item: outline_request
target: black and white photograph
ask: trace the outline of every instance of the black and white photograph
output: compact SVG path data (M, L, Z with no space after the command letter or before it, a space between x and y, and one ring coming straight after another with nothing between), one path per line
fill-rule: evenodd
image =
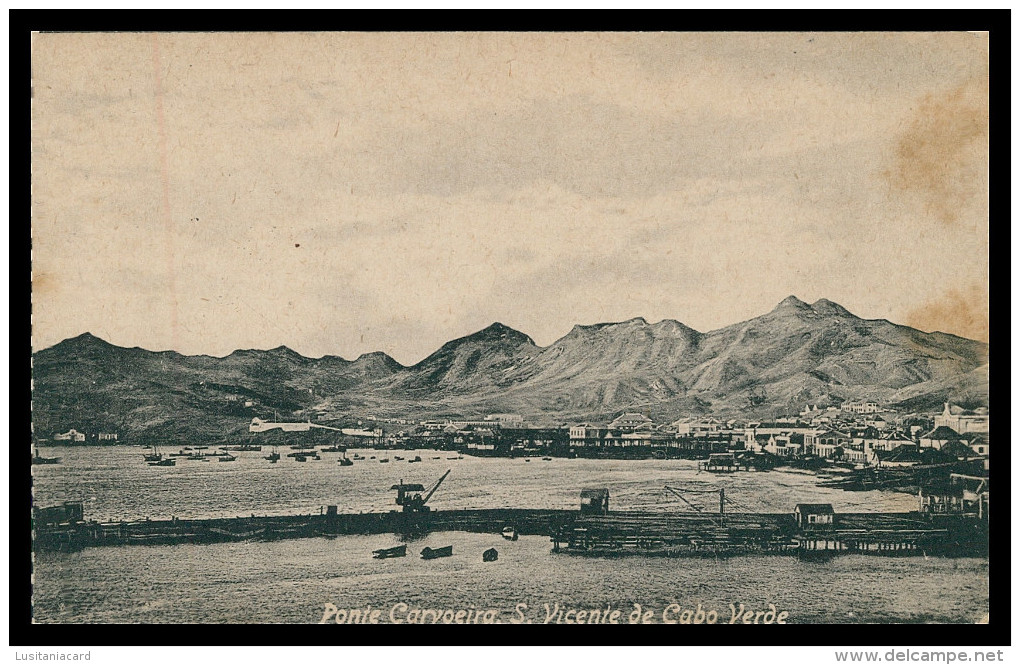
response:
M31 39L31 471L31 622L41 624L679 624L989 624L990 532L1008 528L990 513L989 294L989 34L960 32L38 32Z

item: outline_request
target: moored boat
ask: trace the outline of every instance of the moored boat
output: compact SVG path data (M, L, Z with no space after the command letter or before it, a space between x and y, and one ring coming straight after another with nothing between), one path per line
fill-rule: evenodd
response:
M227 454L218 456L218 462L231 462L236 461L237 457L229 454Z
M147 454L143 456L145 462L157 462L163 460L163 455L157 449L155 445L151 446L152 452L151 454Z
M169 467L176 466L176 459L172 458L161 459L161 460L147 462L149 466L154 466Z
M425 547L421 552L421 558L427 560L452 556L452 545L439 548L435 548Z
M32 463L33 465L40 464L60 464L63 457L55 457L51 458L43 457L38 453L38 451L33 444L33 452Z
M510 540L516 541L518 538L518 534L516 528L513 526L507 526L502 530L501 534L505 539Z
M495 548L491 548L483 552L482 558L483 562L490 562L498 560L498 552Z
M406 556L407 544L396 546L396 547L373 550L373 558L379 559L401 557Z

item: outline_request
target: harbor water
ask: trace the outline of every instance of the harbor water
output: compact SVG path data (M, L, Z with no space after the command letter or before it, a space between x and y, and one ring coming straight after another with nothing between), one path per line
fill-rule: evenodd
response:
M408 557L375 561L370 552L402 543L393 534L201 545L99 547L77 552L40 552L35 555L33 610L37 622L176 623L186 622L319 623L327 610L379 610L379 622L415 620L415 610L437 610L424 618L484 615L501 623L563 621L568 610L618 612L624 623L639 604L648 621L677 619L683 610L715 611L719 623L727 623L737 609L788 611L787 623L976 622L988 612L988 562L974 558L840 556L826 561L803 561L787 556L744 556L721 559L599 558L552 554L548 538L525 536L511 543L498 535L447 532L408 542ZM789 512L796 503L831 503L837 512L916 510L916 497L894 492L849 492L816 486L817 474L797 471L750 472L722 475L699 472L695 462L680 460L597 460L476 458L435 451L348 451L366 457L348 468L337 465L338 453L320 453L321 460L299 463L285 456L275 465L263 459L270 451L234 453L239 459L228 463L179 459L176 467L149 467L137 447L49 449L43 455L64 457L61 465L33 466L34 501L42 507L68 500L83 500L87 519L110 520L223 517L247 515L317 514L327 505L338 505L341 512L394 510L390 486L401 481L430 484L448 469L454 470L430 502L435 510L496 507L576 509L581 488L608 487L611 509L686 511L693 510L663 489L665 485L693 490L725 489L728 511ZM453 545L454 556L425 562L417 556L421 548ZM704 511L718 511L718 494L692 492L688 497ZM496 547L498 561L482 562L482 551ZM418 454L423 462L408 464Z

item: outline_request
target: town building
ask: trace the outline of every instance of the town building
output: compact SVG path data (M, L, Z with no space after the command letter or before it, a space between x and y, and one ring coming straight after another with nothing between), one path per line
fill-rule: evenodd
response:
M688 417L676 421L669 426L675 429L677 436L699 436L716 433L725 427L724 423L714 418L694 419Z
M989 429L989 418L987 408L982 407L972 411L953 406L948 402L946 402L942 413L935 417L935 428L942 426L948 427L960 434L972 432L982 432L987 433Z
M869 401L853 401L849 402L844 402L841 406L841 411L856 414L865 414L876 413L881 410L878 403Z
M524 420L523 415L504 413L486 415L484 419L487 422L494 422L499 424L499 426L509 428L522 427Z
M654 422L646 415L639 413L632 412L622 414L609 424L609 429L624 429L629 430L646 429L650 429L654 426Z
M945 425L938 425L931 431L921 435L919 441L922 448L930 448L939 449L950 442L955 441L959 441L961 437L957 431Z
M919 493L919 509L921 513L938 514L975 514L980 517L988 517L988 496L989 480L986 478L953 473L947 480L937 481L922 487Z
M806 433L804 443L805 453L829 459L841 456L841 452L837 454L837 450L841 451L847 447L852 440L849 433L833 429L827 429L820 431L813 431Z

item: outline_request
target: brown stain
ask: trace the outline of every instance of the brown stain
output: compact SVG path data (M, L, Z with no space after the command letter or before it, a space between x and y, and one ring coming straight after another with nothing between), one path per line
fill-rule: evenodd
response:
M989 312L988 297L985 289L973 283L965 289L951 289L939 298L931 300L907 313L905 325L925 331L940 331L988 343L989 329Z
M53 274L45 272L37 272L32 275L32 294L41 296L52 295L58 291L58 284L56 278Z
M986 74L969 80L941 96L928 94L914 110L906 128L896 141L892 168L884 174L892 186L899 191L919 196L927 212L943 223L952 224L958 220L960 210L970 199L986 196L987 143L988 139L988 80Z

